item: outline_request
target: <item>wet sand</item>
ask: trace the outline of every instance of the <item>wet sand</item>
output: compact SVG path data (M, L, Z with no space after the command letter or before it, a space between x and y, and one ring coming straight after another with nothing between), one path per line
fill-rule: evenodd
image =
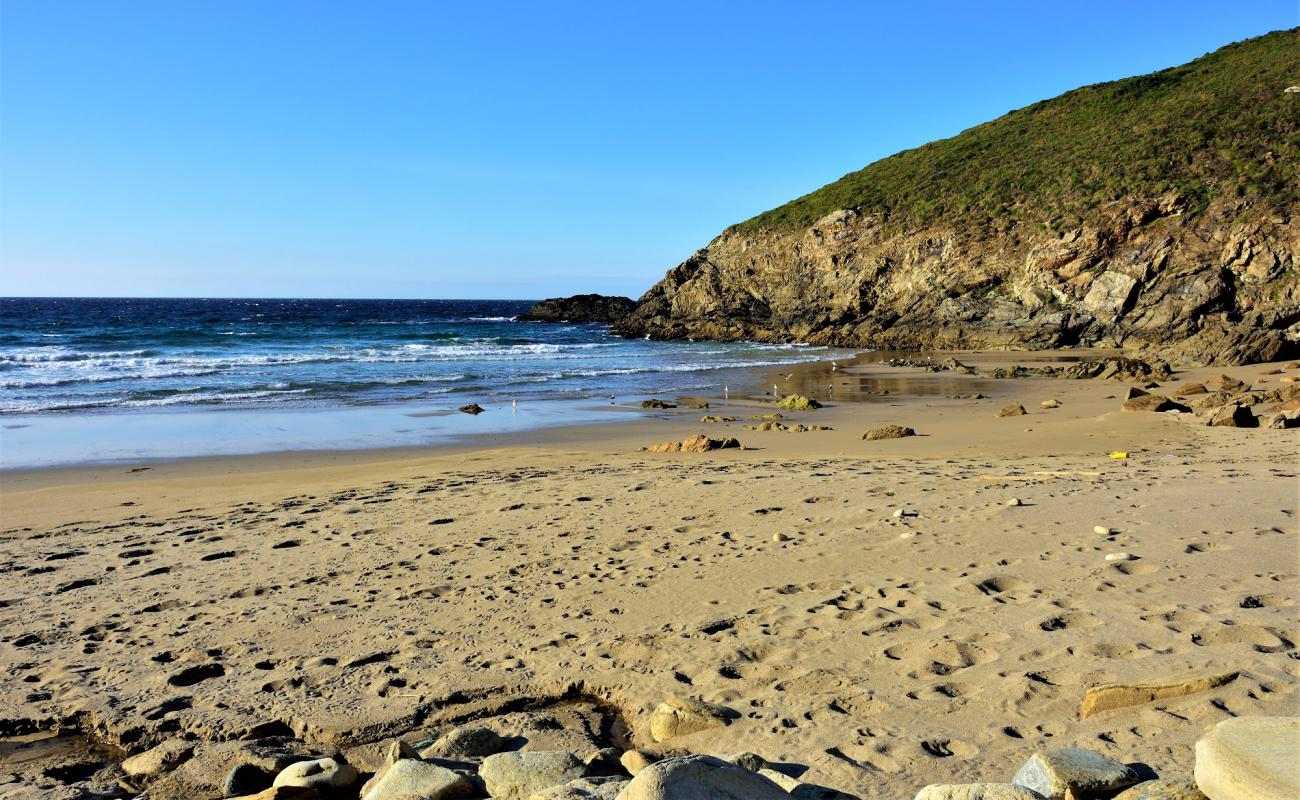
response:
M672 739L658 748L713 753L746 750L808 768L804 778L862 796L906 796L935 781L1005 781L1035 746L1083 746L1175 776L1191 774L1191 744L1206 726L1230 715L1297 713L1297 432L1208 428L1183 417L1119 411L1124 382L1038 378L998 381L902 368L814 365L759 380L814 392L828 407L786 417L834 429L807 433L749 431L745 417L770 411L758 388L708 409L635 410L637 421L486 436L452 447L260 456L4 474L0 604L0 734L22 733L60 721L135 749L172 735L213 742L271 730L342 748L437 731L445 721L491 716L506 699L532 707L584 699L618 717L620 745L649 745L648 714L663 698L681 694L725 705L738 715L726 728ZM1099 683L1197 676L1231 670L1239 677L1212 691L1078 718L1084 690ZM745 450L650 454L637 448L699 432L738 437ZM1175 382L1227 373L1267 387L1266 366L1180 373ZM912 426L915 438L863 442L862 431L886 423ZM983 368L1041 357L1017 353L960 357ZM0 770L30 789L38 779L0 753ZM995 410L1014 400L1030 411L1025 417L996 418ZM735 423L701 424L705 413L740 417Z

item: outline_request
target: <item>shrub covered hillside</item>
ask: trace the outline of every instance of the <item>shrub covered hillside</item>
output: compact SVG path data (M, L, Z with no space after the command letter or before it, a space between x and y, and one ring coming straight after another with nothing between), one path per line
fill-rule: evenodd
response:
M1284 88L1300 83L1300 28L1235 43L1189 63L1142 76L1084 87L1012 112L957 135L885 158L818 190L740 224L739 230L806 226L833 210L850 209L882 214L905 227L924 225L940 217L999 229L1018 221L1042 222L1056 228L1076 225L1090 207L1127 196L1153 196L1174 188L1203 206L1214 196L1247 196L1281 207L1296 207L1300 198L1300 97L1284 94Z
M1300 28L1233 44L1189 64L1134 78L1079 89L1017 111L953 137L891 156L797 200L729 228L654 285L615 329L634 336L818 343L879 349L1101 346L1153 351L1178 363L1227 364L1269 360L1300 351L1300 89Z

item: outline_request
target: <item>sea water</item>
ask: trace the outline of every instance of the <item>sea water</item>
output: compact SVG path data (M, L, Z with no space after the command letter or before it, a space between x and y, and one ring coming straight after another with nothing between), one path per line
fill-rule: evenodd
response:
M398 446L430 443L463 433L500 432L593 419L596 407L656 395L715 394L748 381L753 368L836 357L824 347L751 343L669 342L620 338L601 325L516 322L531 302L503 300L376 300L0 298L0 467L14 467L280 450ZM440 419L468 402L490 410L472 422L457 414L455 424Z

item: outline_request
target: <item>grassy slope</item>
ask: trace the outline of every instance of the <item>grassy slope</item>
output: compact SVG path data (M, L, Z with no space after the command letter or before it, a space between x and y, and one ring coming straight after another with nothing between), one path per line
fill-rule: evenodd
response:
M1097 204L1127 196L1152 196L1177 188L1201 207L1213 197L1243 196L1283 208L1300 207L1300 94L1283 94L1286 87L1300 83L1300 31L1298 27L1230 45L1184 65L1141 76L1085 87L1015 111L957 135L885 158L807 195L735 226L741 230L804 227L831 211L848 208L885 214L891 222L913 228L941 221L997 231L1023 221L1070 227Z

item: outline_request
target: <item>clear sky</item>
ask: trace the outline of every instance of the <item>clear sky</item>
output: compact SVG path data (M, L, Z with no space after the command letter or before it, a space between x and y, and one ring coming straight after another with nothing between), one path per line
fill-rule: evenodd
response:
M586 291L636 295L722 229L899 150L922 144L1077 86L1176 65L1235 40L1299 24L1297 0L1138 2L705 2L328 2L0 0L0 295L65 295L529 298Z

